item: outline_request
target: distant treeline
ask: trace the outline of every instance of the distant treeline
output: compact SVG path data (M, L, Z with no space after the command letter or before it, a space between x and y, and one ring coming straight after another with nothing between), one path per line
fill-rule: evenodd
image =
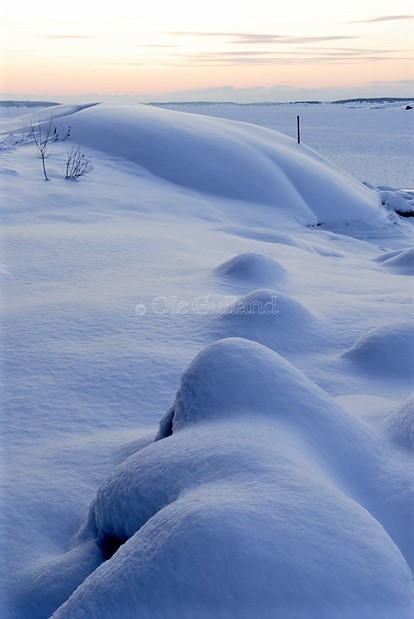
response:
M363 102L372 103L395 103L402 102L413 101L413 97L409 98L405 97L383 97L379 98L364 98L346 99L334 101L331 102L335 104L356 103L365 103Z
M281 102L262 102L240 103L228 101L229 102L203 101L175 101L170 102L152 102L148 104L156 107L181 106L186 106L190 105L195 106L215 106L219 105L226 106L224 105L243 106L279 106L297 104L322 104L322 101L303 101Z
M182 106L218 106L216 105L224 106L228 105L237 106L276 106L295 105L299 104L304 105L319 105L323 103L339 104L356 103L393 103L413 101L413 98L403 97L382 97L378 98L363 98L345 99L328 102L324 102L317 100L307 100L284 102L262 102L238 103L229 101L225 102L205 101L182 101L160 102L152 102L148 104L157 107Z
M323 103L341 104L354 103L388 103L409 102L413 101L413 98L403 97L378 97L374 98L358 98L337 100L329 102L324 102L317 100L307 100L284 102L262 102L238 103L229 101L225 102L205 101L182 101L160 102L152 102L148 104L156 107L181 106L201 106L216 105L251 106L279 106L300 104L305 105L319 105ZM42 101L3 100L2 100L0 100L0 107L48 107L62 105L58 102Z
M24 101L4 100L0 100L0 107L48 107L57 105L61 104L56 102L40 101Z

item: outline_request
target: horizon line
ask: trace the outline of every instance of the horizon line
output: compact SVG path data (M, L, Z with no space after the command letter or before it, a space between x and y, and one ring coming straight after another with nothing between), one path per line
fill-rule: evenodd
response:
M137 102L137 104L150 105L180 105L197 104L201 105L210 104L233 105L241 106L248 105L278 105L301 104L331 104L347 102L378 102L382 101L393 102L414 101L414 97L379 96L375 97L366 97L361 96L332 100L307 99L283 101L269 101L269 100L245 102L229 101L191 99L184 101L156 101ZM7 103L11 107L20 104L31 104L32 107L34 104L61 105L65 105L65 103L41 99L26 99L8 98L6 99L0 98L0 106L4 107ZM104 95L105 98L118 98L123 97L128 98L132 97L139 98L139 95L124 95ZM70 99L74 99L75 95L69 95ZM81 95L78 97L83 99L86 97Z

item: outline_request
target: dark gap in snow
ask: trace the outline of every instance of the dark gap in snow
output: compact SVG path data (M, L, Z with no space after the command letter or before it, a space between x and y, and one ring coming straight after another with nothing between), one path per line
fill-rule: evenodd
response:
M105 561L110 559L117 551L128 539L122 539L110 534L105 534L102 539L98 540L98 544L102 552Z
M414 217L414 211L404 211L396 210L395 212L400 216L405 218Z
M155 438L155 442L164 438L170 437L173 433L173 424L175 409L172 407L165 413L160 422L158 432Z

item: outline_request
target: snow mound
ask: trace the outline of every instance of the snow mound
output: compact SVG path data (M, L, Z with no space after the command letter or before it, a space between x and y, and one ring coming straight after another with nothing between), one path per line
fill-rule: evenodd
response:
M276 285L284 279L287 273L286 269L276 260L272 258L259 253L249 252L234 256L216 268L216 272L220 277L256 286L272 286Z
M414 324L392 325L373 329L361 336L343 356L368 372L394 378L414 378Z
M369 189L310 149L288 137L266 128L239 122L168 110L142 105L135 106L99 104L70 113L71 136L74 142L141 166L152 175L191 190L234 200L270 205L286 217L310 226L320 222L332 222L356 220L370 220L381 217L377 192ZM58 128L67 126L68 118L57 118Z
M327 405L330 411L326 416L332 416L331 401L326 395L282 357L265 346L240 338L227 338L215 342L204 349L194 360L183 375L170 420L172 434L186 426L212 419L218 420L232 418L239 418L244 415L256 419L257 415L273 418L287 416L291 423L303 424L301 430L312 428L312 433L316 430L317 424L315 416L324 418ZM260 292L257 296L254 292L253 297L268 299L268 291ZM312 416L312 426L308 425ZM171 416L170 410L166 416Z
M390 252L377 258L377 262L382 262L383 266L396 273L404 275L414 275L414 248L406 248L408 249Z
M54 619L89 617L93 619L134 619L138 616L154 619L234 618L241 619L272 619L277 608L279 617L305 619L311 615L322 619L379 618L397 617L407 619L413 609L410 572L399 550L379 520L348 493L352 490L358 495L361 483L372 489L385 462L382 452L375 459L375 448L365 431L321 390L280 356L259 344L239 339L228 339L213 343L200 353L185 371L173 406L161 422L158 439L120 464L98 491L88 517L77 538L77 545L85 547L95 540L102 553L102 564L94 570L55 613ZM347 461L350 476L346 485L340 474ZM387 484L385 480L382 490L392 504ZM70 560L58 569L74 569ZM402 525L394 510L395 527ZM79 552L85 568L84 552Z
M414 451L414 394L413 394L401 404L391 410L386 419L385 425L388 433L392 440L400 446L410 451Z
M237 336L261 343L276 351L286 353L297 351L311 350L322 345L327 339L322 322L300 302L290 296L271 289L258 289L237 300L228 312L218 317L227 336Z

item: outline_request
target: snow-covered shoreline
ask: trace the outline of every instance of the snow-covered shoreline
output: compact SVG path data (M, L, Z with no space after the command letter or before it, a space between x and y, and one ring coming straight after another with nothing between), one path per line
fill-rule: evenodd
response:
M154 104L162 108L253 123L278 131L295 138L296 134L296 115L301 116L303 142L361 181L376 185L387 185L394 188L405 189L414 189L414 169L412 163L412 157L414 150L414 113L405 109L410 100L393 102L367 101L357 102L309 104L305 103L242 104L209 102L169 103ZM0 107L0 121L30 112L30 108L16 107ZM42 108L37 108L33 113L36 119Z

